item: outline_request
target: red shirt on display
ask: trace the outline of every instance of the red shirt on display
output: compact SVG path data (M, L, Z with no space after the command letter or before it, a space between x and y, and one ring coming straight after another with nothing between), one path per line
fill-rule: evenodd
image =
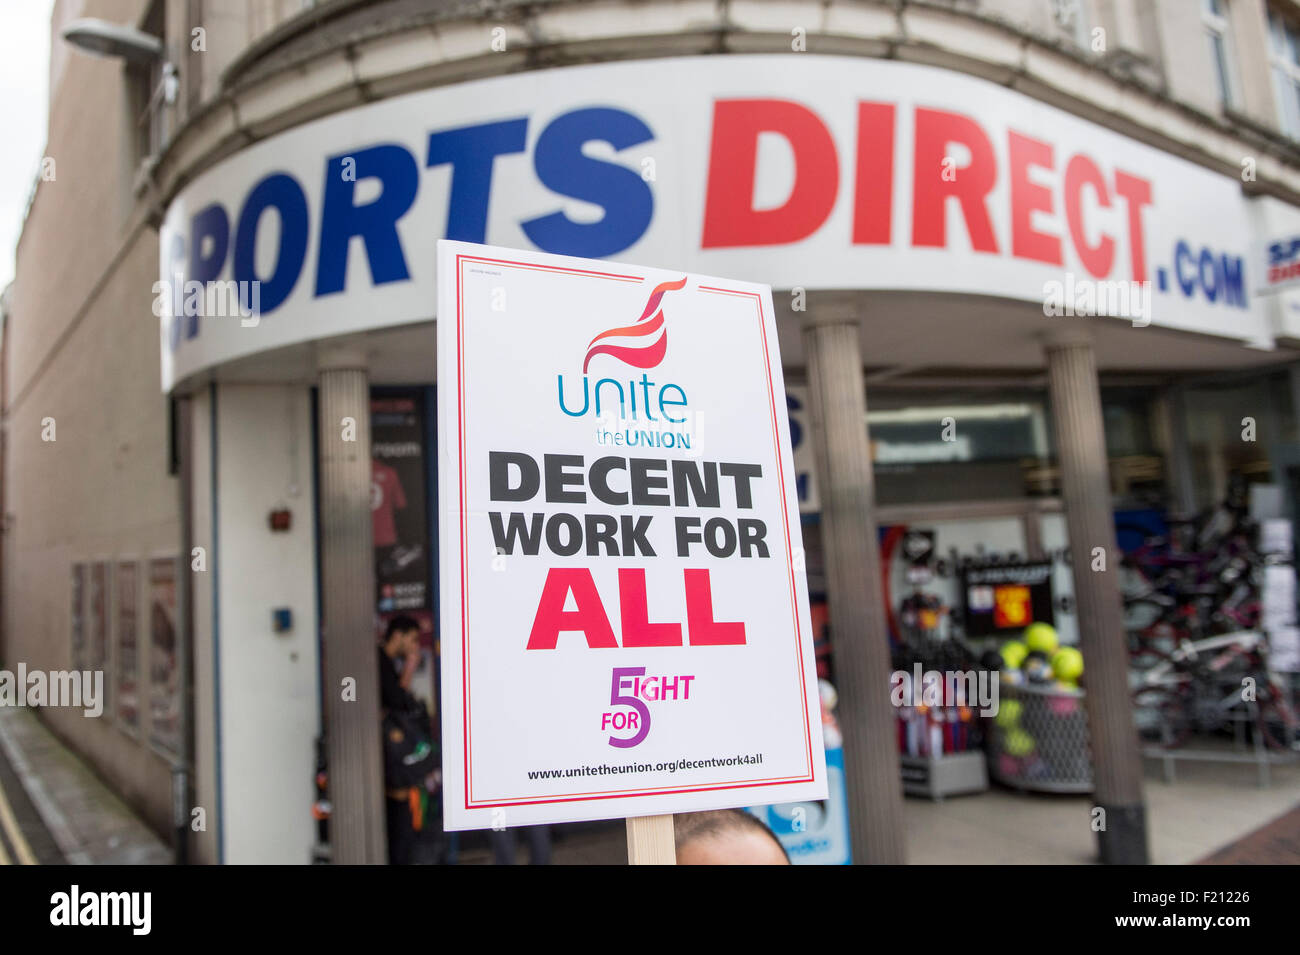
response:
M395 509L404 509L407 504L398 474L392 467L378 460L372 460L371 506L372 510L374 547L388 547L398 543L394 516Z

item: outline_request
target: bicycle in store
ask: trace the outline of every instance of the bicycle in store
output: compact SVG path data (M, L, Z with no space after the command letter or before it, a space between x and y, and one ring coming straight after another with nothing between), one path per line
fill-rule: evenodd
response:
M1143 741L1172 750L1183 745L1193 736L1246 731L1272 749L1300 752L1300 721L1283 684L1268 668L1267 642L1259 631L1241 631L1193 640L1185 640L1146 669L1137 672L1132 695L1135 722Z

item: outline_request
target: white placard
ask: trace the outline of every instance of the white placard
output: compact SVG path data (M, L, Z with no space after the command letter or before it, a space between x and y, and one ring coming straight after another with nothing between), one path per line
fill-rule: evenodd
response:
M484 828L825 799L827 786L801 539L784 390L769 286L591 260L443 241L438 244L439 493L445 820L448 829Z

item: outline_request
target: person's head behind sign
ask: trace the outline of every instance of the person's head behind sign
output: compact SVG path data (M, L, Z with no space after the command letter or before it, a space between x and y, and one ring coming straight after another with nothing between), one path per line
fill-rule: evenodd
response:
M679 814L674 817L674 831L677 861L678 865L789 865L789 859L784 848L767 826L754 816L737 808L703 812Z

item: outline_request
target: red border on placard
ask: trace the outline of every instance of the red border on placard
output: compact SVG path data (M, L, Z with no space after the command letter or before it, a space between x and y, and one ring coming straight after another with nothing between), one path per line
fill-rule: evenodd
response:
M799 618L786 489L770 357L761 294L751 291L698 285L700 291L752 298L756 305L763 348L776 462L781 494L781 511L787 555L792 615L796 637L795 651L801 689L800 710L804 717L807 775L689 787L662 787L637 790L617 790L477 802L472 801L472 759L469 678L468 582L465 465L464 316L462 281L463 262L472 262L638 283L643 282L645 277L523 262L457 253L455 258L456 276L456 326L458 383L457 408L461 615L462 703L464 762L464 810L646 796L681 794L795 784L815 781L810 726L807 713L807 689L802 657L803 636Z

